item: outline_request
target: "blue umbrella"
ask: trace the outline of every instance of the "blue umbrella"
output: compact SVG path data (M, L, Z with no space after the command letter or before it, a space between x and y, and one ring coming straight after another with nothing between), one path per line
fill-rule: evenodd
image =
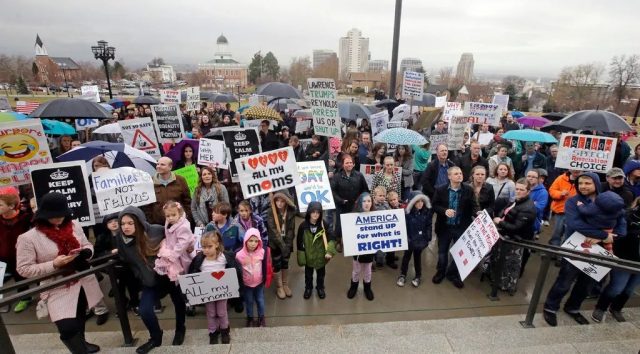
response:
M101 155L107 159L112 168L125 167L133 167L137 169L145 171L151 174L155 174L155 169L156 163L155 159L146 153L123 143L112 143L98 140L85 143L57 157L59 161L86 161L88 170L92 171L90 163L96 156Z
M242 113L247 109L251 107L251 105L247 104L245 105L244 105L240 107L239 106L238 112Z
M532 142L551 143L557 143L558 141L551 134L540 131L529 129L523 129L519 130L511 130L503 134L502 137L503 139L512 140L516 140Z
M110 112L114 110L114 107L107 103L100 103L101 106L106 110Z
M76 135L77 133L74 127L67 123L55 120L43 119L41 120L44 130L45 134L52 135Z
M423 136L417 132L406 128L391 128L384 131L378 134L374 137L374 141L384 143L390 143L400 145L425 145L429 141Z
M511 116L515 118L520 118L525 116L525 114L519 111L514 110L511 112Z

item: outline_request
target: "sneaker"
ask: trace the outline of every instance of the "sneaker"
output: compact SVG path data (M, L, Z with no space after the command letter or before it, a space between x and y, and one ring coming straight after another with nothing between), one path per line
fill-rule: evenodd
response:
M28 300L20 300L16 305L14 308L14 312L17 313L23 312L23 311L27 309L30 303L30 301Z
M417 278L414 278L411 282L412 285L417 288L417 286L418 288L421 282L421 279L419 277L415 277Z
M605 314L604 311L597 308L592 312L591 317L594 322L599 323L603 321L604 319Z
M403 275L399 276L397 281L396 284L396 285L400 287L404 287L405 286L405 282L406 282L405 276L401 276Z
M566 310L563 311L567 314L579 324L582 325L587 325L590 323L589 322L581 313L577 312L569 312Z
M610 312L613 318L618 322L626 322L626 320L621 311L611 310L610 311Z
M543 225L546 226L550 226L550 225L549 221L545 220L544 222L543 220Z

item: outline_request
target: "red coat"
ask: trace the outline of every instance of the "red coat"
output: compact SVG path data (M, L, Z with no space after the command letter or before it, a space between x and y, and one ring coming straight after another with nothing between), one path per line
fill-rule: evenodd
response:
M30 229L31 225L30 215L23 212L21 212L11 219L5 219L0 216L0 260L9 264L15 264L16 258L16 245L18 236L24 233Z

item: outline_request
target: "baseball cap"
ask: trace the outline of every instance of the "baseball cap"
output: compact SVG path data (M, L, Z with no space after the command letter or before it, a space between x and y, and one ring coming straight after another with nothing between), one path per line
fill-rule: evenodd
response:
M607 178L608 177L613 177L611 178L619 177L623 177L625 176L624 172L621 168L615 167L611 169L606 173Z

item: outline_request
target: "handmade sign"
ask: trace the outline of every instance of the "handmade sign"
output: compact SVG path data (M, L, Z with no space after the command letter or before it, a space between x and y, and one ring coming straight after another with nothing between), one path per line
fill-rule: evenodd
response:
M28 119L30 120L0 123L0 187L25 184L30 183L29 166L45 165L53 162L51 154L49 150L48 142L41 123L39 119Z
M185 136L184 126L183 125L182 114L178 105L152 105L151 108L155 128L156 128L157 135L161 143L171 142L176 143L182 140Z
M488 124L492 126L499 126L502 113L502 108L497 104L493 104L478 102L466 102L464 106L464 115L468 117L469 124Z
M244 157L235 160L235 165L238 172L238 176L244 198L246 199L263 194L293 187L300 183L300 178L297 171L295 155L291 146L288 147Z
M227 160L227 155L225 149L225 145L224 141L217 140L205 138L199 138L199 147L197 160L199 165L203 165L212 167L217 168L228 169L229 164Z
M369 119L371 126L372 138L386 129L389 122L389 114L387 110L383 110L383 111L372 114Z
M298 119L296 122L295 129L295 133L298 134L306 133L311 127L311 120L307 119Z
M241 128L239 129L232 129L223 131L223 139L225 144L228 149L230 157L230 168L232 177L236 179L238 175L235 164L231 162L242 157L257 154L261 152L261 148L258 130L254 128Z
M422 100L423 96L424 88L424 73L420 73L411 71L404 71L403 77L402 98L407 100L410 99Z
M371 254L375 253L379 250L383 252L390 252L408 249L406 229L405 214L403 209L386 210L360 213L353 213L341 214L341 220L344 250L344 256L350 256Z
M461 150L464 143L464 134L467 128L468 122L467 117L463 116L453 116L449 122L448 127L448 140L447 142L449 150Z
M434 107L439 108L444 108L447 102L447 96L436 96L435 103Z
M460 274L461 280L464 280L489 252L498 240L500 236L494 223L491 217L484 209L481 214L475 218L471 224L449 250Z
M497 104L501 107L502 112L506 112L508 109L508 104L510 96L509 95L499 94L495 94L493 97L492 103Z
M204 232L205 228L206 227L195 227L193 233L195 238L194 253L201 250L202 248L201 242L201 238Z
M144 117L135 119L118 121L123 139L125 143L137 149L147 153L156 159L161 158L159 147L154 130L154 126L150 117Z
M200 109L200 87L190 87L186 89L187 93L187 105L186 109L189 111L196 111Z
M315 134L332 137L341 137L341 118L338 111L337 92L335 83L333 79L310 78L307 79L309 95L308 100L311 106L314 130Z
M189 195L193 195L196 187L198 183L199 177L198 172L195 165L191 164L193 165L186 166L182 168L172 171L177 175L182 176L185 180L188 186L189 190Z
M323 210L335 209L335 205L328 175L323 161L309 161L305 162L297 162L297 168L300 178L300 182L296 187L296 193L300 212L306 212L309 203L316 201L321 203Z
M586 237L578 232L574 232L562 245L561 247L578 251L585 253L587 255L592 254L610 257L615 257L614 255L599 245L586 242ZM598 282L602 280L611 269L607 267L591 263L570 259L565 257L564 259Z
M222 270L211 272L205 272L180 275L178 279L182 293L186 296L187 305L192 306L219 300L234 298L239 297L239 284L237 274L235 268L226 268Z
M95 224L94 213L88 181L86 169L86 163L83 161L54 163L46 165L39 165L30 167L31 178L34 195L38 204L42 197L51 192L57 192L62 194L66 197L68 206L72 210L74 218L77 219L82 226L90 226Z
M164 90L160 90L160 102L167 105L176 104L180 104L181 102L181 92L178 90L170 90L166 89Z
M460 102L446 102L443 108L443 115L442 119L446 122L450 121L452 117L458 116L462 116L463 114L462 106Z
M91 128L98 127L99 123L98 119L94 118L76 118L75 120L75 124L76 130L85 130Z
M382 165L364 164L360 164L360 171L363 175L370 191L372 188L373 179L374 175L382 170L383 166ZM398 176L400 178L401 171L401 167L394 167L394 171Z
M449 134L447 133L448 134L431 135L429 138L430 145L429 146L430 151L434 154L437 153L437 148L438 146L443 144L447 146L448 148L449 144Z
M156 202L156 196L152 177L146 172L129 167L121 167L113 169L102 169L92 173L92 179L99 209L101 215L105 215L121 211L128 206L142 206Z
M605 173L612 168L618 139L600 136L564 133L561 137L555 167L576 170L591 171L599 173Z
M92 101L97 103L100 102L99 89L100 88L96 85L89 85L85 86L81 86L81 95L86 98L91 100Z

